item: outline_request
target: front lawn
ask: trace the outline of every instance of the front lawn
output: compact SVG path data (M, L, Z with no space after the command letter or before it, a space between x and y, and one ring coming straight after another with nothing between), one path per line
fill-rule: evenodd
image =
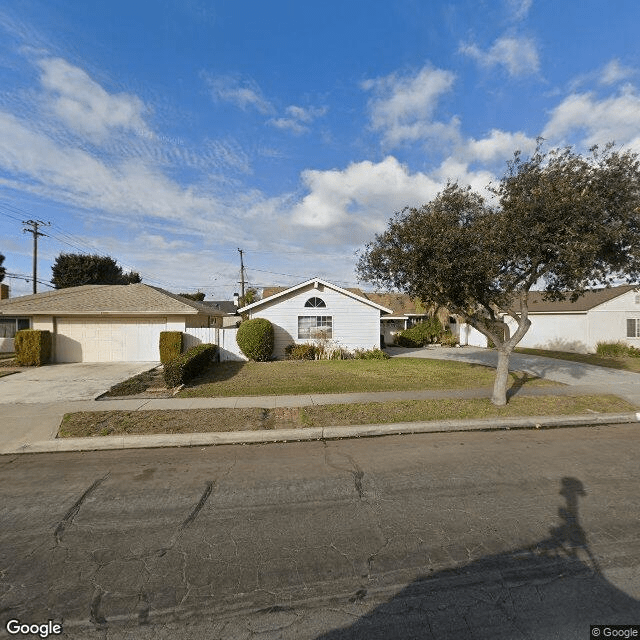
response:
M640 373L640 358L627 356L615 357L608 357L595 354L583 354L568 352L526 348L515 348L513 352L517 353L540 356L588 364Z
M496 407L487 399L444 399L421 401L378 402L312 406L297 408L280 408L160 410L82 412L65 415L59 431L59 437L85 437L119 435L136 435L246 431L368 424L382 424L436 420L579 414L590 413L635 411L633 405L613 395L588 395L584 396L557 396L513 397L505 407Z
M207 397L289 395L319 393L337 393L391 391L457 389L494 386L495 368L458 362L410 358L393 358L388 360L278 361L261 363L251 362L227 362L213 365L202 375L192 381L179 393L177 397ZM520 373L511 372L510 376L512 385L539 386L549 384L558 385Z

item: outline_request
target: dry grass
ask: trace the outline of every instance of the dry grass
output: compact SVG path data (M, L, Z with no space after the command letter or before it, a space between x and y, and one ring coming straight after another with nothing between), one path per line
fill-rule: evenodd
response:
M487 399L450 399L328 405L294 408L262 409L210 409L84 412L65 415L58 437L86 437L111 435L221 432L368 424L376 424L438 420L581 414L593 412L620 412L635 411L633 405L613 395L586 395L582 396L555 396L513 397L506 407L496 407Z

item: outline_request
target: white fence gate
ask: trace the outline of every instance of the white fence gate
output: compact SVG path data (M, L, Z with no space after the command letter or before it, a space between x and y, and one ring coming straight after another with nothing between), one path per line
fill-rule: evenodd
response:
M183 349L185 350L199 344L214 344L218 345L220 357L220 361L246 361L247 359L242 353L239 348L236 341L237 327L223 328L212 328L189 328L185 330L183 337Z

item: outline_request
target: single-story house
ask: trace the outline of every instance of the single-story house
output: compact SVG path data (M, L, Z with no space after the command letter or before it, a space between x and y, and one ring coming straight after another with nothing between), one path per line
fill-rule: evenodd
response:
M140 283L125 285L87 285L56 290L30 295L0 300L0 351L14 351L13 337L18 330L25 329L49 330L53 335L53 362L159 361L159 333L166 330L185 331L190 328L222 327L223 312L156 287Z
M582 353L595 353L598 342L623 342L631 346L640 347L640 291L635 284L614 287L589 290L574 302L571 302L569 293L560 301L544 301L542 291L531 291L528 298L531 326L518 345L519 347L566 351ZM466 331L472 341L463 342L461 338L461 344L474 344L478 346L487 346L486 336L463 324L460 331ZM515 321L506 315L505 319L512 335L517 327Z
M273 324L275 335L274 358L284 358L285 347L293 343L305 343L324 338L328 339L337 346L352 350L379 348L381 339L380 328L380 314L391 314L392 310L370 300L364 296L321 279L316 278L286 289L264 288L262 299L239 309L239 313L248 314L250 318L266 318Z

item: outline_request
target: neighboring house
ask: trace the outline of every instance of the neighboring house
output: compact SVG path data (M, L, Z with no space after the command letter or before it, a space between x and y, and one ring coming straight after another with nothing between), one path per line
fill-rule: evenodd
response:
M392 310L374 302L352 290L342 288L321 279L316 278L287 289L273 288L268 287L263 290L263 299L237 310L243 314L248 314L250 318L266 318L273 324L275 333L274 357L283 358L286 345L294 343L304 343L323 338L329 339L338 346L348 349L371 349L380 347L380 314L390 314Z
M363 294L367 299L393 310L390 315L381 317L381 333L384 339L385 345L392 345L396 334L420 322L428 320L431 316L421 307L419 302L415 299L406 294L396 293L372 293L368 292Z
M532 325L518 345L523 347L584 353L595 352L598 342L623 342L632 346L640 347L640 292L634 284L588 291L574 302L570 301L569 294L561 301L543 301L543 292L533 290L529 294L529 316ZM468 331L473 341L465 343L487 346L486 337L467 325L462 325L461 332ZM506 320L512 334L518 325L507 316Z
M164 290L144 284L125 285L87 285L62 289L0 301L0 336L4 335L0 349L13 352L13 337L17 330L26 328L48 330L53 334L53 362L159 361L159 335L162 330L185 331L190 328L222 327L223 312Z
M231 327L235 327L242 318L237 314L238 308L237 299L236 302L230 301L202 301L202 304L214 310L214 312L220 312L224 314L222 317L222 327L226 328Z

